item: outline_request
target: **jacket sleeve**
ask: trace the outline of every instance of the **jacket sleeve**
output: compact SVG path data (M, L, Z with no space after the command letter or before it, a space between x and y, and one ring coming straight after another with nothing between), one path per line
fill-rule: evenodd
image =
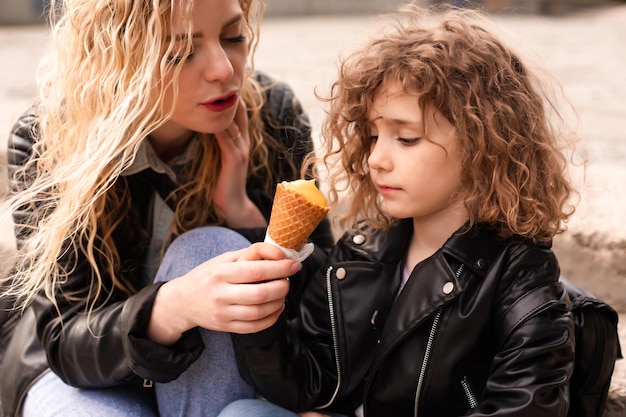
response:
M329 220L325 218L309 238L315 245L315 252L304 261L302 271L290 279L290 288L285 310L275 325L261 332L247 335L232 334L238 364L242 377L263 396L271 401L293 410L310 410L324 390L334 386L333 352L326 292L323 273L319 271L334 241ZM266 88L266 131L281 144L283 151L275 161L291 160L293 167L278 167L277 172L283 172L281 180L294 180L300 177L300 169L305 157L313 148L310 125L302 107L287 84L274 81L262 73L257 73L256 77L260 84ZM271 198L265 214L269 220L271 205Z
M233 335L235 352L242 377L264 397L273 402L294 411L310 410L331 398L337 381L337 371L331 330L330 313L328 304L324 273L319 267L305 261L302 271L289 281L308 279L302 275L313 274L299 305L299 313L297 317L289 319L285 311L277 323L268 329L259 333L244 335Z
M29 178L34 174L20 171L32 156L34 147L38 133L37 110L37 106L32 106L23 113L11 129L7 145L7 161L9 193L14 193L28 186ZM15 227L15 232L18 248L20 247L21 238L26 231L22 226L27 222L29 212L28 208L24 207L12 213Z
M293 180L300 177L300 170L305 157L313 150L312 131L308 116L294 92L288 84L274 79L258 70L254 76L265 92L265 104L262 110L262 115L267 135L280 144L277 148L278 152L274 155L283 166L276 166L278 172L283 172L283 180Z
M42 295L37 298L33 305L37 316L37 333L46 352L50 368L69 385L85 388L115 386L138 378L162 382L167 382L176 378L192 363L198 358L204 348L197 329L189 330L175 345L168 347L160 345L149 340L144 333L149 321L154 298L161 283L147 287L125 300L110 304L89 314L85 312L85 304L59 304L60 314L48 298Z
M80 293L90 287L91 272L87 264L75 250L68 249L60 260L71 273L65 283L59 284L56 296L56 305L42 294L35 299L33 306L37 319L37 332L45 351L50 367L68 384L80 387L96 387L113 386L139 378L164 382L177 378L198 356L204 347L197 331L189 331L175 346L167 347L150 342L144 335L159 284L149 286L129 298L114 291L108 294L109 299L104 306L88 314L85 303L70 302L62 294ZM34 106L21 116L12 130L8 144L8 156L11 190L17 191L28 185L30 173L24 173L14 176L33 154L37 135L37 110ZM21 225L28 223L30 206L14 213L18 243L25 230Z
M492 361L491 370L478 406L468 415L477 417L486 415L511 416L534 416L541 417L566 416L569 406L569 382L574 366L574 325L569 298L558 282L559 274L558 264L551 250L534 247L513 255L501 282L500 294L494 306L495 327L494 331L495 355Z
M234 347L242 377L264 397L285 407L295 410L310 410L324 386L321 382L321 371L330 370L332 346L329 330L328 311L323 274L320 270L333 243L330 222L326 218L313 233L310 239L315 245L315 252L303 262L303 269L295 276L290 278L290 289L285 310L275 325L261 332L247 335L232 334ZM289 87L283 83L275 82L262 73L256 73L257 80L266 90L266 106L265 119L268 133L273 137L280 140L283 150L278 160L290 159L294 167L282 170L285 174L281 180L294 180L300 177L299 172L305 157L313 148L309 123L305 113ZM324 359L309 349L317 347L321 340L326 340L325 349L321 348ZM269 221L272 199L268 199L264 214ZM316 343L307 343L308 335L316 335ZM328 363L320 364L325 358ZM260 234L266 234L264 228Z

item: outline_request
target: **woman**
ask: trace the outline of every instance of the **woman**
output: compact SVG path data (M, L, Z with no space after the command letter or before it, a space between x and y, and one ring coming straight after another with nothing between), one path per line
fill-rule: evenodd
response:
M251 70L250 55L254 48L262 5L258 0L107 1L67 0L50 5L54 15L53 46L41 86L41 100L19 120L10 138L9 161L13 194L7 211L15 214L19 256L2 296L16 299L25 314L9 319L10 337L0 365L2 408L5 415L157 415L214 415L231 400L255 396L253 391L238 378L228 332L255 332L272 325L283 310L287 293L296 298L299 289L284 279L302 267L279 253L253 247L245 253L231 252L263 239L276 181L298 178L303 157L312 147L306 116L289 88ZM331 241L328 223L324 223L313 236L319 256ZM202 389L205 395L186 401L189 386ZM155 398L151 381L160 382ZM279 263L256 260L270 256Z

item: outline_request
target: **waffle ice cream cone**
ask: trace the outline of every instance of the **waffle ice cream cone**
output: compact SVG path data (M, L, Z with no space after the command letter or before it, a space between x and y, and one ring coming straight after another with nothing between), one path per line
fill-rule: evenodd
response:
M322 220L329 210L325 198L317 188L313 180L299 180L295 181L278 183L267 232L269 236L277 245L298 251L306 242L309 236Z

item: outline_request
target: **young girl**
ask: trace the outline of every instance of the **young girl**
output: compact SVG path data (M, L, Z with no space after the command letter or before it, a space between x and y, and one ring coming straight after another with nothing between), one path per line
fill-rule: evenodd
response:
M298 178L303 158L313 147L306 115L288 87L251 70L249 54L254 48L262 5L259 0L66 0L53 2L53 47L41 87L41 100L19 120L9 140L9 166L14 196L0 212L15 214L19 254L13 273L3 284L3 304L16 300L23 309L2 315L0 338L0 416L133 416L212 416L233 400L256 395L238 375L229 332L256 332L273 324L284 309L284 300L290 286L285 278L301 267L298 262L282 259L282 253L253 246L248 252L219 253L243 248L264 238L275 182ZM332 242L327 221L312 238L320 255ZM190 400L190 386L203 393ZM291 284L293 294L304 281ZM263 257L279 262L256 261Z
M351 227L331 252L322 273L314 277L305 291L297 320L280 319L273 327L256 334L234 336L235 348L242 374L266 399L296 412L318 408L321 413L366 416L566 416L568 409L568 381L573 369L574 351L573 323L567 296L561 291L551 292L540 309L528 310L520 301L525 294L553 285L559 278L559 265L550 247L552 237L565 230L563 224L572 212L568 202L572 189L566 177L566 159L539 83L521 59L467 13L451 11L431 27L420 23L420 10L411 6L392 32L373 40L345 60L331 94L329 112L323 134L327 140L326 167L341 166L330 175L331 198L346 190L351 204L345 215ZM219 417L238 415L279 417L295 415L266 401L238 401L225 409Z

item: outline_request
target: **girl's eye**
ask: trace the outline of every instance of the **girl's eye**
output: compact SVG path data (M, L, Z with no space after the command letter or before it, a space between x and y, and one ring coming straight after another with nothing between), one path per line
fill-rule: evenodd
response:
M376 135L372 135L367 138L367 140L370 142L376 142L378 140L378 136Z
M404 145L408 146L416 144L419 140L419 138L404 138L400 137L399 136L398 141Z

